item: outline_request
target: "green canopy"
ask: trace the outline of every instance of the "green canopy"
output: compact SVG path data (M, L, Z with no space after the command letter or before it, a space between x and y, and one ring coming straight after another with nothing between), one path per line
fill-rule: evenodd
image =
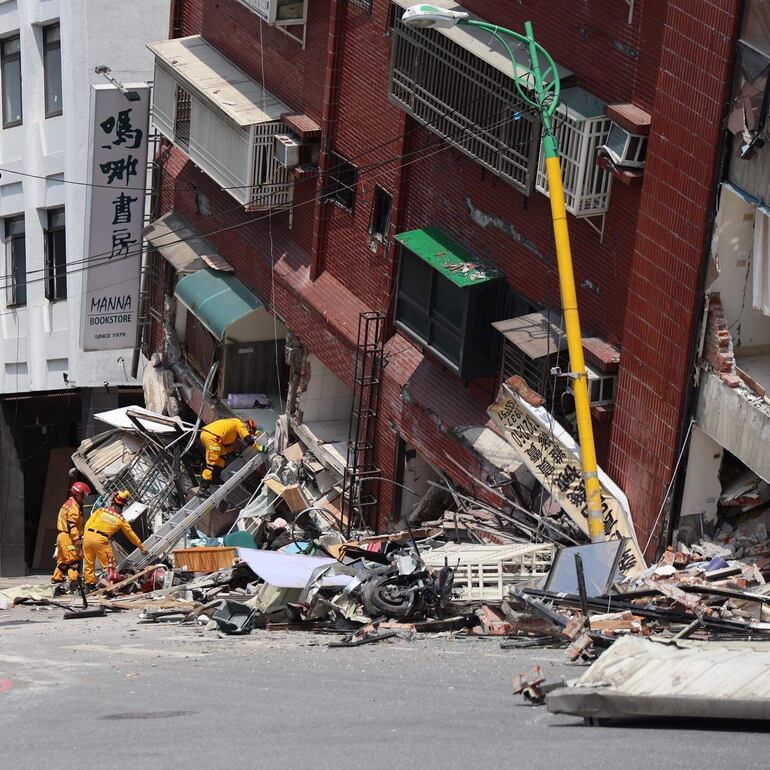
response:
M501 278L502 274L497 268L484 262L474 255L439 227L433 226L426 228L414 230L396 235L396 240L456 285L463 288L478 285Z
M187 307L218 340L222 340L227 330L232 324L262 307L260 300L252 293L231 273L206 268L183 277L177 283L175 294L181 303Z

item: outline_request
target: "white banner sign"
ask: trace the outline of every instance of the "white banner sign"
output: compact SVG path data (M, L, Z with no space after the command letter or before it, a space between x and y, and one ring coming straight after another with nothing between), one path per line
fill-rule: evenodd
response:
M526 466L581 530L588 536L588 523L585 492L581 472L579 448L570 434L542 407L533 407L511 389L503 385L494 404L489 407L488 412ZM628 538L627 546L621 558L620 569L625 575L638 576L645 568L645 561L638 544L626 497L600 468L598 474L601 487L604 533L607 538Z
M126 90L139 96L139 100L131 101L116 87L109 85L92 86L89 149L89 182L86 220L84 288L82 315L81 346L86 351L107 350L133 347L136 341L143 225L147 176L148 128L150 89L146 84L125 86Z

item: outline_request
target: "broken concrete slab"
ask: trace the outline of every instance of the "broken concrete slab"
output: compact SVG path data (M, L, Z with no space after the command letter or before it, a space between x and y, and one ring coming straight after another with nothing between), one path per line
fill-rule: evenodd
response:
M667 717L760 720L770 720L770 647L763 643L682 641L668 642L626 636L615 642L572 686L555 690L548 695L547 706L551 713L568 714L596 720L649 717Z

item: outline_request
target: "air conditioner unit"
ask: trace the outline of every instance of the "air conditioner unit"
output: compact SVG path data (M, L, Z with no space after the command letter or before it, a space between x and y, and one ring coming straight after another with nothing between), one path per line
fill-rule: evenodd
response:
M597 370L590 366L586 366L589 394L590 406L599 406L612 404L615 399L615 395L617 375L613 374L606 374Z
M248 7L270 25L283 26L305 24L307 13L307 0L239 0L242 4Z
M275 152L276 158L279 164L287 168L295 168L299 163L299 155L301 143L289 134L275 134Z
M605 144L599 150L604 151L616 165L625 167L642 168L645 164L648 138L646 135L634 134L630 132L613 122Z

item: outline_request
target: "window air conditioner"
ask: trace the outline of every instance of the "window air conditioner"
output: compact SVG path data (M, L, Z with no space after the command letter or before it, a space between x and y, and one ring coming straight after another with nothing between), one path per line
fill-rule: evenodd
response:
M275 134L275 153L278 163L286 168L295 168L299 163L299 159L300 143L292 136L288 134Z
M600 150L606 152L614 164L625 167L641 168L645 165L648 137L644 135L633 134L613 122L607 140Z
M590 405L595 406L608 405L613 403L615 399L615 394L617 375L602 373L590 366L586 366L589 394Z

